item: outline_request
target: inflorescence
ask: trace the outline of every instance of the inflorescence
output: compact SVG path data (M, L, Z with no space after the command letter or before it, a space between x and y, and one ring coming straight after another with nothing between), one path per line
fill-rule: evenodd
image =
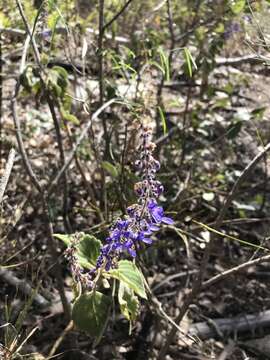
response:
M160 168L160 164L153 156L155 145L151 140L152 134L152 130L150 126L145 126L141 124L139 131L140 135L139 158L135 164L141 179L142 180L135 184L134 190L138 197L137 203L132 205L127 208L127 215L122 219L116 220L109 231L109 235L106 239L106 243L101 247L100 254L97 260L96 267L86 274L79 266L74 264L76 258L70 247L69 254L69 259L74 278L78 281L82 280L84 284L91 284L90 276L95 276L99 269L107 271L116 267L121 254L125 251L135 259L137 252L140 248L142 243L148 244L152 243L151 235L155 232L159 230L162 223L169 225L174 223L172 219L164 215L163 207L158 204L157 200L164 190L163 186L160 181L156 180L156 173Z

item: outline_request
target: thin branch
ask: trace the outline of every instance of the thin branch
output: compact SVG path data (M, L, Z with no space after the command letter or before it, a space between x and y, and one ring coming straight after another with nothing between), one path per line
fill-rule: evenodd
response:
M2 114L3 96L3 61L2 44L2 40L3 38L1 32L0 33L0 161L2 158ZM1 204L1 200L0 202Z
M49 353L48 358L49 359L53 357L58 348L61 344L64 339L68 333L69 332L73 329L74 325L72 320L71 320L63 331L54 343Z
M21 130L20 122L19 118L17 114L17 99L16 97L19 91L20 85L20 81L19 78L16 87L15 94L12 99L11 103L12 113L16 135L18 145L20 154L21 154L23 163L27 173L32 183L39 193L43 193L43 190L33 170L24 147Z
M19 117L17 115L16 104L17 106L16 96L14 96L11 103L12 107L12 111L17 140L20 153L27 173L31 181L34 186L38 191L41 197L44 215L45 215L49 241L49 246L51 254L53 261L56 265L56 270L55 272L57 280L59 293L62 301L64 311L66 316L69 317L70 310L69 309L69 305L65 293L64 287L63 280L61 276L61 271L57 253L54 239L53 234L54 233L52 224L50 218L48 204L44 191L39 182L33 170L24 147L24 144L22 138L20 123ZM15 93L16 95L19 90L20 84L20 80L18 78Z
M104 13L105 1L103 0L99 0L99 24L98 47L98 72L99 94L99 106L100 108L103 104L104 98L104 53L103 44L104 36L105 32L103 27L104 23ZM102 122L104 134L105 145L105 149L104 153L103 158L106 159L109 153L109 135L108 131L107 122L105 118L102 118ZM104 185L102 191L104 197L106 197L106 190Z
M0 180L0 205L2 202L3 198L6 187L9 179L14 162L16 153L14 149L11 149L9 154L8 159L3 176L2 177Z
M202 289L205 289L223 280L228 277L254 266L264 262L269 262L270 260L270 255L266 255L246 262L230 269L223 272L207 280L202 283Z
M270 310L266 310L259 313L250 315L243 314L239 316L232 318L227 318L207 319L207 321L195 323L190 326L189 332L192 336L199 337L202 341L210 338L222 337L227 336L231 333L236 334L243 332L250 331L254 334L257 331L255 330L269 327L270 323Z
M172 10L171 5L171 1L169 0L167 0L167 9L168 23L170 35L171 39L169 57L169 62L170 68L172 65L173 56L173 52L175 45L175 41L174 26Z
M112 25L112 23L118 19L126 9L133 0L128 0L123 6L118 13L117 12L109 22L104 25L102 31L103 29L103 32Z
M40 56L36 43L27 20L24 13L21 3L19 0L16 0L16 3L18 8L24 24L28 35L30 38L34 53L35 58L38 65L41 71L43 70L41 63Z
M99 72L99 104L101 107L103 103L104 93L104 89L103 68L103 41L104 31L103 27L104 19L104 0L99 0L99 26L98 47L98 52ZM107 136L107 129L106 124L107 123L103 124L105 137Z

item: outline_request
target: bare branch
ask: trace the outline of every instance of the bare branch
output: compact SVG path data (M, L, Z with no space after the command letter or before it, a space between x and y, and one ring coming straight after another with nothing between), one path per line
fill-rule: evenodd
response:
M133 0L128 0L123 6L118 13L116 13L110 21L104 25L102 31L103 29L103 32L109 27L111 26L113 22L117 20L119 16L123 15L122 14L126 9L132 1Z
M3 176L2 177L0 180L0 205L2 202L3 198L6 187L9 179L14 162L16 153L14 149L11 149L9 154L8 159Z
M223 280L228 277L254 266L264 262L269 262L270 260L270 255L266 255L244 263L225 271L213 277L208 280L203 282L202 287L202 289L205 289Z

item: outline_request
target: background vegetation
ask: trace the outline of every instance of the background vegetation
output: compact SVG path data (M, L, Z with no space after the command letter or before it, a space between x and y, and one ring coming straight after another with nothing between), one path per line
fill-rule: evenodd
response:
M270 129L269 122L269 26L270 1L220 0L125 0L30 1L11 0L0 3L0 134L1 138L0 231L0 358L7 359L163 359L269 359L270 294L269 287L269 163L267 156ZM137 119L152 124L154 129L155 157L162 163L158 177L166 189L160 201L175 222L173 226L165 226L154 238L154 244L141 250L137 263L147 281L149 288L148 300L142 300L137 317L130 322L120 313L117 303L112 306L106 330L97 345L93 337L73 326L69 318L74 293L68 264L63 254L66 246L53 234L85 233L104 241L112 221L125 213L128 206L135 202L134 185L138 179L134 167L137 154L138 141L135 123Z

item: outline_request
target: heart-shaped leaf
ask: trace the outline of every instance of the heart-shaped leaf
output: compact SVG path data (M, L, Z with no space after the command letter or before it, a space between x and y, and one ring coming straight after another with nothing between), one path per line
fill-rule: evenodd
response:
M76 245L77 250L76 255L78 259L79 264L84 267L90 269L94 267L95 267L97 259L100 253L101 243L97 238L92 235L90 235L82 233L80 242ZM74 242L74 235L56 234L54 234L55 237L61 240L69 247L73 240Z
M111 302L109 297L101 293L96 291L92 291L81 295L74 304L72 311L72 319L77 327L81 330L86 332L90 335L94 337L100 337L102 334L106 326L110 304Z
M118 268L116 269L111 270L109 273L110 276L117 279L125 284L133 290L136 294L145 299L147 299L147 298L144 285L144 280L143 276L136 266L135 264L130 261L126 260L121 260L118 264Z

